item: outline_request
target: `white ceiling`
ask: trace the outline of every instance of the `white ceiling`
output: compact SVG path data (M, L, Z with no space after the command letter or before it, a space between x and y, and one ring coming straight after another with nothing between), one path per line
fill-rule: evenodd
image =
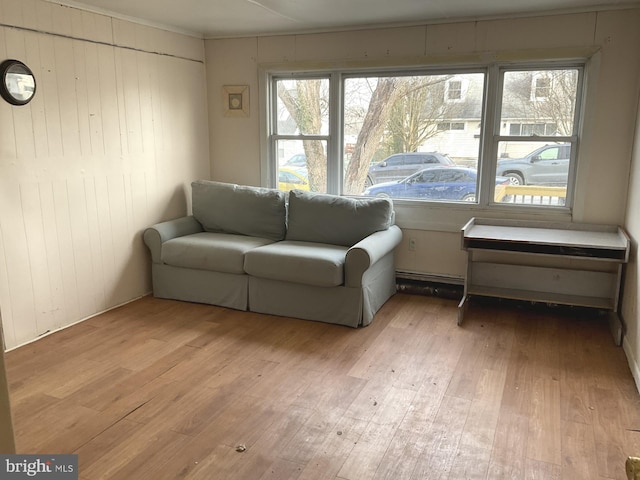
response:
M395 25L444 22L454 20L554 12L568 12L636 5L640 5L640 0L74 0L48 1L68 5L207 38L252 35L260 35L362 28L368 26Z

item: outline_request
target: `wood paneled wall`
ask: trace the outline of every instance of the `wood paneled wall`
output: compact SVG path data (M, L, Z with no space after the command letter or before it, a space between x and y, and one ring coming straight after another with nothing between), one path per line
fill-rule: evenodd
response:
M189 212L190 181L210 176L203 40L37 0L0 0L0 61L11 57L25 62L36 75L37 89L33 102L20 108L0 102L0 299L6 346L11 348L150 292L149 258L141 237L144 228L161 220L178 217Z

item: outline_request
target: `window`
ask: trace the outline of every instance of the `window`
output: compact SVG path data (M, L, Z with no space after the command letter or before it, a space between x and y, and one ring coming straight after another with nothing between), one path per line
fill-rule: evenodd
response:
M376 72L372 71L343 70L303 73L290 72L269 74L269 117L267 139L272 187L276 182L278 168L285 166L303 176L309 190L359 196L389 196L399 200L423 200L443 202L474 202L483 205L520 206L564 208L570 206L578 138L578 123L583 67L580 63L559 65L555 63L522 67L493 65L464 68L431 69L427 68ZM447 177L440 170L451 172L450 177L464 180L447 182L446 189L432 176ZM420 181L432 169L429 182ZM426 188L424 183L438 184L437 188ZM292 158L300 160L295 166Z
M558 128L555 123L511 123L509 127L509 135L515 136L526 135L532 135L549 136L557 134Z
M345 75L343 82L343 110L345 136L350 135L357 139L355 149L343 162L341 193L353 195L381 196L388 195L397 198L426 198L409 188L403 191L393 190L393 195L384 183L399 181L429 166L454 163L453 155L458 157L464 166L477 166L480 150L480 140L471 132L461 141L451 135L450 131L465 126L461 119L478 120L482 118L486 72L469 70L454 72L417 72L404 75ZM458 93L464 84L466 91L461 102L447 102L452 85L456 86ZM457 199L443 193L440 199L435 191L428 199L447 201L463 201L463 193ZM389 163L395 154L405 154L404 164L400 168ZM436 160L426 166L420 158L420 153L429 155Z
M274 97L272 116L273 133L271 137L271 153L275 160L274 164L295 168L299 182L308 182L307 189L318 192L327 192L327 151L329 140L329 76L309 78L276 78L273 83ZM279 186L285 190L289 190L291 183L280 181Z
M578 135L576 118L582 71L580 67L542 70L527 70L505 69L501 71L502 85L499 124L510 124L508 135L494 135L494 146L497 150L496 183L502 178L508 178L511 184L498 202L525 205L566 206L573 167L572 154L576 149ZM529 120L526 122L512 122L513 118ZM529 94L528 85L533 85L534 94ZM539 98L546 98L540 103Z
M384 163L386 164L386 168L394 168L403 166L405 163L404 156L398 155L397 156L393 156L387 159Z
M463 94L462 90L463 86L462 84L462 80L448 80L446 84L445 94L446 100L451 101L458 101L463 99Z
M532 77L531 98L532 101L536 101L545 100L549 98L551 93L551 78L543 74L539 74Z
M440 163L438 159L435 157L431 155L427 155L429 156L422 157L422 159L420 163L425 164L438 164Z
M437 125L438 130L445 131L458 130L460 131L465 129L465 123L463 122L442 122Z

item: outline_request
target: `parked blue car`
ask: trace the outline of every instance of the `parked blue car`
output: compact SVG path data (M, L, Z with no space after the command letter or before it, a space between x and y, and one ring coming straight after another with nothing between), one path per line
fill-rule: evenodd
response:
M416 199L460 201L476 202L477 171L471 168L450 166L452 167L440 167L425 169L399 181L382 183L369 187L364 191L364 195L373 196ZM510 185L510 179L503 177L496 177L496 185Z

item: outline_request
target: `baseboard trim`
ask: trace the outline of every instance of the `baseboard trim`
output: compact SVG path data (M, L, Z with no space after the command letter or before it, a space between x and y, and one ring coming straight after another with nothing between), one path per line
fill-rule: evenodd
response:
M400 271L396 273L396 288L398 292L410 294L445 298L458 300L462 297L463 291L463 283L460 278L456 277L441 275L424 274L415 272Z
M396 270L396 278L403 280L410 280L418 282L433 283L453 285L464 285L464 277L439 274L430 274L410 271Z

